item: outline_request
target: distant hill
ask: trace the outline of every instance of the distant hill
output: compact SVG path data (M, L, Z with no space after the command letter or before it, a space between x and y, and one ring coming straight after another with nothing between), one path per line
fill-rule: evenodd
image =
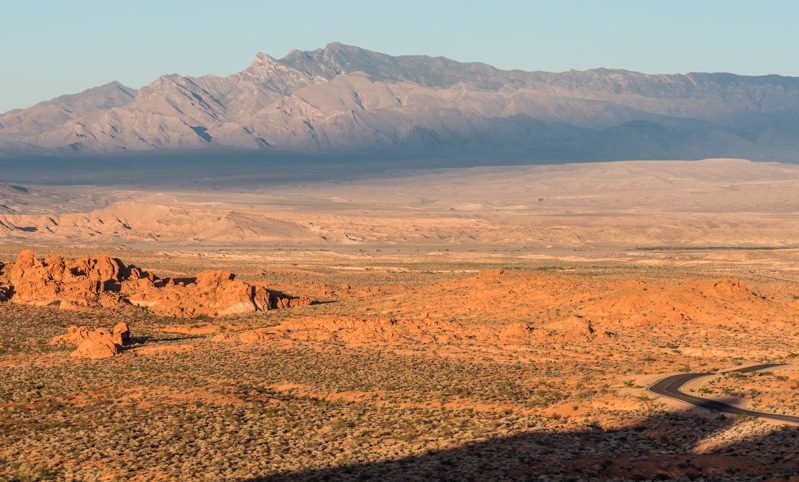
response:
M0 115L0 154L4 157L47 156L67 157L135 151L207 149L312 155L366 155L413 158L510 155L547 156L564 160L683 159L726 157L799 162L799 78L772 76L749 77L723 73L657 74L601 69L560 73L505 71L480 63L460 63L442 57L410 56L394 57L334 42L315 51L293 51L280 61L260 52L251 66L229 77L165 75L137 91L116 82Z

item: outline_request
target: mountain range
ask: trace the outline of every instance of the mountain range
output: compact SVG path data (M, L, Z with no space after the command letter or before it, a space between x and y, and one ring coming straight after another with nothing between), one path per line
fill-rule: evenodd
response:
M279 61L261 52L245 70L227 77L166 75L137 90L115 82L0 115L0 156L10 158L33 156L67 157L153 151L293 153L307 155L355 155L417 158L512 155L565 160L681 159L732 157L768 161L799 162L799 78L779 76L742 76L725 73L646 74L622 70L598 69L557 73L502 70L480 63L461 63L441 57L387 55L333 42L321 50L293 51Z

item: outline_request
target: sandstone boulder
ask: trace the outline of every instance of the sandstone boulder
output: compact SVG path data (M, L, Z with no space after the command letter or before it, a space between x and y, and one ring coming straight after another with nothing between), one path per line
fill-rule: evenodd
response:
M67 334L58 336L52 339L48 344L53 345L69 344L77 346L90 339L100 339L104 337L110 340L111 338L110 331L104 328L100 328L95 330L90 327L84 326L77 326L73 325L68 328Z
M309 298L305 297L293 298L285 297L273 296L273 306L277 309L294 308L304 306L310 306L312 302Z
M112 336L112 341L116 344L120 346L126 346L130 345L130 332L129 328L127 324L123 322L117 324L114 328Z
M67 334L56 337L48 343L51 345L63 345L68 344L78 346L78 349L72 353L72 356L84 358L106 358L120 353L122 347L130 344L130 332L127 323L120 323L115 326L113 332L106 328L98 328L94 329L86 326L69 326Z
M258 311L266 311L272 308L270 301L270 293L264 288L260 286L255 286L257 287L253 287L253 291L252 300Z
M83 341L78 347L76 351L71 354L72 357L96 359L110 358L120 353L119 347L110 340L103 338L101 339L91 339Z

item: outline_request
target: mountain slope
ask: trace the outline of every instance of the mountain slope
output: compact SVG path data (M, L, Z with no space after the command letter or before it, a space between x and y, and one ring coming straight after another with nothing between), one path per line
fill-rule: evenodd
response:
M293 51L279 61L259 52L253 64L241 72L226 77L165 75L137 91L115 83L0 115L0 150L4 155L91 153L203 148L242 149L315 154L385 154L411 157L516 153L560 152L566 158L630 159L734 157L788 161L799 160L799 79L779 76L748 77L725 74L654 75L607 69L558 73L503 71L487 65L420 56L392 56L335 43L313 51Z

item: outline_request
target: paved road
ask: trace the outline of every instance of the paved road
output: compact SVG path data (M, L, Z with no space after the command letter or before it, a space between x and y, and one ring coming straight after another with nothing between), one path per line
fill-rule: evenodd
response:
M714 373L692 373L671 376L660 380L647 388L651 392L692 404L705 409L732 414L739 414L744 413L748 416L764 418L793 423L799 423L799 416L792 416L766 413L743 409L710 399L689 395L679 389L693 379L716 374ZM739 372L744 373L762 370L782 365L778 364L762 364L739 369L729 370L721 373Z
M799 283L799 281L786 279L768 276L760 275L754 275L758 277L764 278L781 281L793 283Z

